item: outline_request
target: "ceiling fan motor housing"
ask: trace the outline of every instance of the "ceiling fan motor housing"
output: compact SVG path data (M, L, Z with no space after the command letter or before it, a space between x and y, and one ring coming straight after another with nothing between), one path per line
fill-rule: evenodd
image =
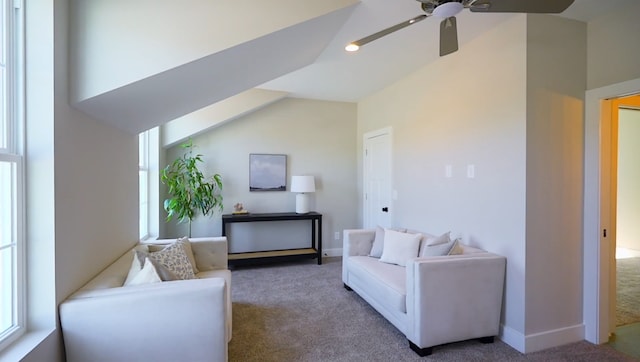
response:
M461 12L465 8L461 2L453 1L442 3L433 9L432 15L441 18L445 19L456 15Z

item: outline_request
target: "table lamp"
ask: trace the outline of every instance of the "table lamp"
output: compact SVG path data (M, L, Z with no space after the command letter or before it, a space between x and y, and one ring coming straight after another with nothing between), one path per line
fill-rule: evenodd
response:
M292 176L291 185L291 192L295 192L299 194L296 197L296 213L302 214L309 212L309 197L308 193L315 192L315 185L314 176Z

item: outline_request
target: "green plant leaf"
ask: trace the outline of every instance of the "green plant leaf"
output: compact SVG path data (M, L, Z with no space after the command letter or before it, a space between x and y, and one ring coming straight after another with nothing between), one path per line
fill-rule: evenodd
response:
M206 216L211 214L216 210L223 211L222 180L220 175L216 174L208 178L199 170L198 163L202 163L203 155L199 154L193 155L194 142L190 139L180 146L187 151L184 154L162 169L160 178L162 183L167 185L168 198L162 203L167 214L166 222L176 218L179 223L189 222L189 231L191 228L191 222L198 213Z

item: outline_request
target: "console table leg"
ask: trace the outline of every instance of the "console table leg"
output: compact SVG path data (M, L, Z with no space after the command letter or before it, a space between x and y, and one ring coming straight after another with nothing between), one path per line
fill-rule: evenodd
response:
M318 219L318 238L317 242L318 258L318 265L322 265L322 219L321 215Z

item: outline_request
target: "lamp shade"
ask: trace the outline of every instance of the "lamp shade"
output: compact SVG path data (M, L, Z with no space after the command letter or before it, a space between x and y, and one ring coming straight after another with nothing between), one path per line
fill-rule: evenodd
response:
M291 192L306 193L315 192L315 185L314 176L292 176L291 183Z

